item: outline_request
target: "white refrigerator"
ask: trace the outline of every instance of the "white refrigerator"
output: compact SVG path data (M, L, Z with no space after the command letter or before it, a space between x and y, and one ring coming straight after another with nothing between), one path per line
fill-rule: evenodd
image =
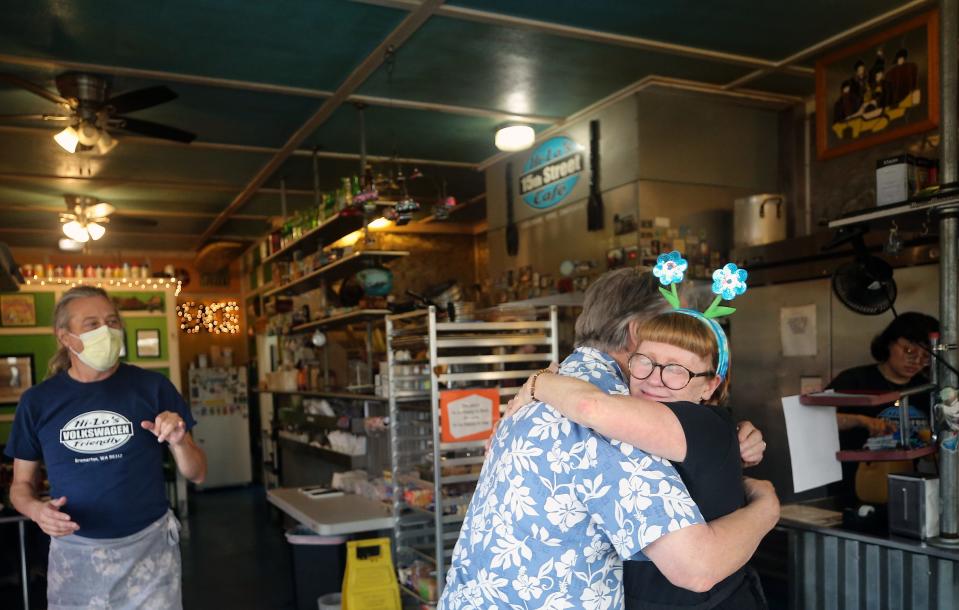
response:
M206 454L209 469L204 483L197 486L201 489L242 485L251 483L251 457L249 437L248 385L246 369L241 367L221 368L194 368L189 371L189 395L191 410L197 423L192 435Z

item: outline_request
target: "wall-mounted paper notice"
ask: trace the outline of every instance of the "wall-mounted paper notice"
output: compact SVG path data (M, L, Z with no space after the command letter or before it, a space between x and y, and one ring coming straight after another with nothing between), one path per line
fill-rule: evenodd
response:
M818 352L817 345L817 331L816 308L815 304L794 307L783 307L780 311L780 326L782 350L783 356L816 356Z
M841 480L842 476L841 464L835 457L839 447L838 425L836 419L836 411L834 407L808 406L800 404L798 396L782 397L793 477L794 491L796 493Z

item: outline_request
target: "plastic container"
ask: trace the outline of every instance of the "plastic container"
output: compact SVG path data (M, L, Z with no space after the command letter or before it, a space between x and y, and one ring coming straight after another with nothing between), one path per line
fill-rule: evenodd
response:
M342 606L342 601L341 594L338 592L324 595L317 600L318 610L341 610Z
M286 532L286 537L291 547L293 559L294 584L297 610L316 610L320 599L332 593L340 593L345 569L347 538L342 536L321 536L304 527L298 527ZM330 608L339 608L338 604Z

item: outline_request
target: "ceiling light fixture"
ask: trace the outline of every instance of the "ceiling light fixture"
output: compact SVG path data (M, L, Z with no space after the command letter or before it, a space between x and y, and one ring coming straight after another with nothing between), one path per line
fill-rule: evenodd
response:
M77 131L79 143L84 146L91 147L95 145L99 141L101 134L101 130L94 124L84 120L80 122L76 130Z
M79 142L79 135L76 129L72 126L69 126L64 129L53 136L54 140L68 153L75 153Z
M58 243L60 250L70 252L78 252L82 250L84 246L83 243L74 240L69 238L61 238Z
M90 222L86 225L86 229L91 239L96 241L103 237L105 233L105 227L95 222Z
M90 236L86 228L79 222L75 220L63 224L62 229L64 234L71 239L77 242L85 243L89 240Z
M535 132L531 126L522 124L508 124L498 128L495 135L495 145L497 149L506 152L514 152L524 150L530 147L535 140Z
M381 229L389 227L393 223L385 217L380 217L370 222L367 226L371 229Z
M102 155L107 154L117 146L118 141L111 136L106 130L101 130L101 134L96 144L97 151Z

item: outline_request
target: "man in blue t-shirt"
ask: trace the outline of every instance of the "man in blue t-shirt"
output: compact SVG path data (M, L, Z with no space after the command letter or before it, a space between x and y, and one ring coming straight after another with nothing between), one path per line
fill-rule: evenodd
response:
M181 609L178 524L169 509L162 466L167 446L181 474L191 481L202 482L206 472L206 458L189 433L195 422L181 395L163 375L118 362L123 335L121 318L105 292L97 287L75 287L64 294L54 311L54 331L60 347L51 364L51 377L22 394L5 454L14 459L14 479L9 496L16 510L35 521L51 538L48 572L48 605L49 609L87 607ZM49 500L39 499L38 478L41 460L45 464L51 488Z

